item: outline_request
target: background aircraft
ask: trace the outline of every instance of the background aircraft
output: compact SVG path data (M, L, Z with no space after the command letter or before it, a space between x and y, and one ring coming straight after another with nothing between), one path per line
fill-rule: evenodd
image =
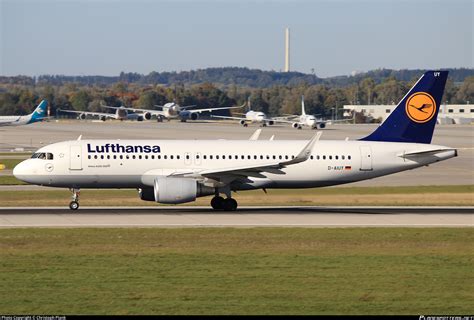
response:
M324 129L327 124L337 122L345 122L348 120L325 120L321 118L318 119L315 115L310 115L306 114L305 109L304 100L304 96L302 96L302 110L301 115L292 115L284 117L274 118L276 122L291 123L292 127L296 129L302 129L303 126L306 126L312 129Z
M115 113L96 112L82 111L68 110L58 109L58 111L62 112L78 114L78 119L84 120L88 117L96 117L103 121L108 119L123 120L132 120L143 121L144 118L143 115L134 113L129 113L127 108L123 106L119 107L115 107L102 105L103 107L115 110Z
M167 103L163 106L156 106L163 110L155 110L136 108L124 108L124 109L143 114L144 119L149 120L153 117L156 117L157 121L161 122L165 119L171 120L169 119L179 118L181 122L185 122L188 120L197 120L201 112L211 112L219 110L225 110L244 107L246 105L231 107L203 108L199 109L188 109L196 106L195 105L181 106L174 102L170 102L172 103Z
M14 126L30 124L36 122L41 121L46 118L47 100L42 100L31 114L26 115L22 116L0 116L0 126Z
M242 115L243 117L221 116L210 115L212 116L210 117L217 118L228 119L239 120L239 122L242 126L247 127L249 122L250 123L257 123L261 125L259 126L266 127L268 123L268 125L272 125L276 122L273 118L269 118L264 112L251 110L250 102L248 99L247 104L249 109L245 114L241 113L236 113ZM246 106L245 105L245 104L241 106L242 107Z

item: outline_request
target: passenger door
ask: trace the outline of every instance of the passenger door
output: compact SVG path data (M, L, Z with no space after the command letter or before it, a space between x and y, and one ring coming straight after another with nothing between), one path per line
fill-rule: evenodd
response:
M70 164L69 169L72 170L82 170L82 147L79 145L75 146L71 146L70 149Z

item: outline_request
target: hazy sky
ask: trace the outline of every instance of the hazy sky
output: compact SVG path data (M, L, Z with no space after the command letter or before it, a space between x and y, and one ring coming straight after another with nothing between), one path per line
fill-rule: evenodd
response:
M284 30L287 25L291 30L291 70L310 73L312 68L321 77L348 74L354 70L364 71L377 68L410 68L473 67L473 24L474 8L472 0L429 1L425 0L401 1L380 0L376 1L272 1L268 0L212 1L136 1L0 0L0 75L15 75L63 74L70 75L118 75L121 71L147 74L152 71L179 71L210 67L236 66L278 71L284 68Z

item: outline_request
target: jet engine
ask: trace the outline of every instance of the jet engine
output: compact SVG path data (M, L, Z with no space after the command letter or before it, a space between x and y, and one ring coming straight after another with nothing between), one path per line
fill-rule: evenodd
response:
M190 120L197 120L199 118L199 114L195 112L185 111L181 111L179 114L180 117L182 122L184 122L189 119Z
M145 112L143 115L144 119L149 120L150 120L152 116L150 112Z
M296 129L299 127L299 123L296 122L292 124L292 127Z
M79 119L84 120L86 119L86 114L85 113L81 113L79 116Z
M246 125L246 121L245 120L241 120L239 121L240 125L245 126Z
M318 124L318 129L324 129L326 126L327 125L323 122Z
M101 116L98 118L102 121L106 121L106 117L105 116Z
M154 188L144 188L139 190L139 195L141 200L150 201L155 201L159 203L174 204L184 203L194 201L197 197L210 195L214 194L214 188L201 185L196 180L187 178L157 177L154 181Z
M273 120L269 120L268 123L268 125L274 125L274 121Z

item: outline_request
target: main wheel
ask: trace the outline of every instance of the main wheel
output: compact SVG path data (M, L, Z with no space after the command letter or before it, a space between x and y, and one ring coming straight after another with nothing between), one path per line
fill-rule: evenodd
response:
M234 211L236 210L238 205L236 200L232 198L228 198L224 200L223 205L223 209L226 211Z
M243 124L244 127L248 127L248 124L246 123Z
M73 210L77 210L79 207L79 203L76 201L71 201L69 204L70 209Z
M211 203L212 208L216 210L222 210L223 208L223 204L225 201L224 197L216 196L212 198Z

